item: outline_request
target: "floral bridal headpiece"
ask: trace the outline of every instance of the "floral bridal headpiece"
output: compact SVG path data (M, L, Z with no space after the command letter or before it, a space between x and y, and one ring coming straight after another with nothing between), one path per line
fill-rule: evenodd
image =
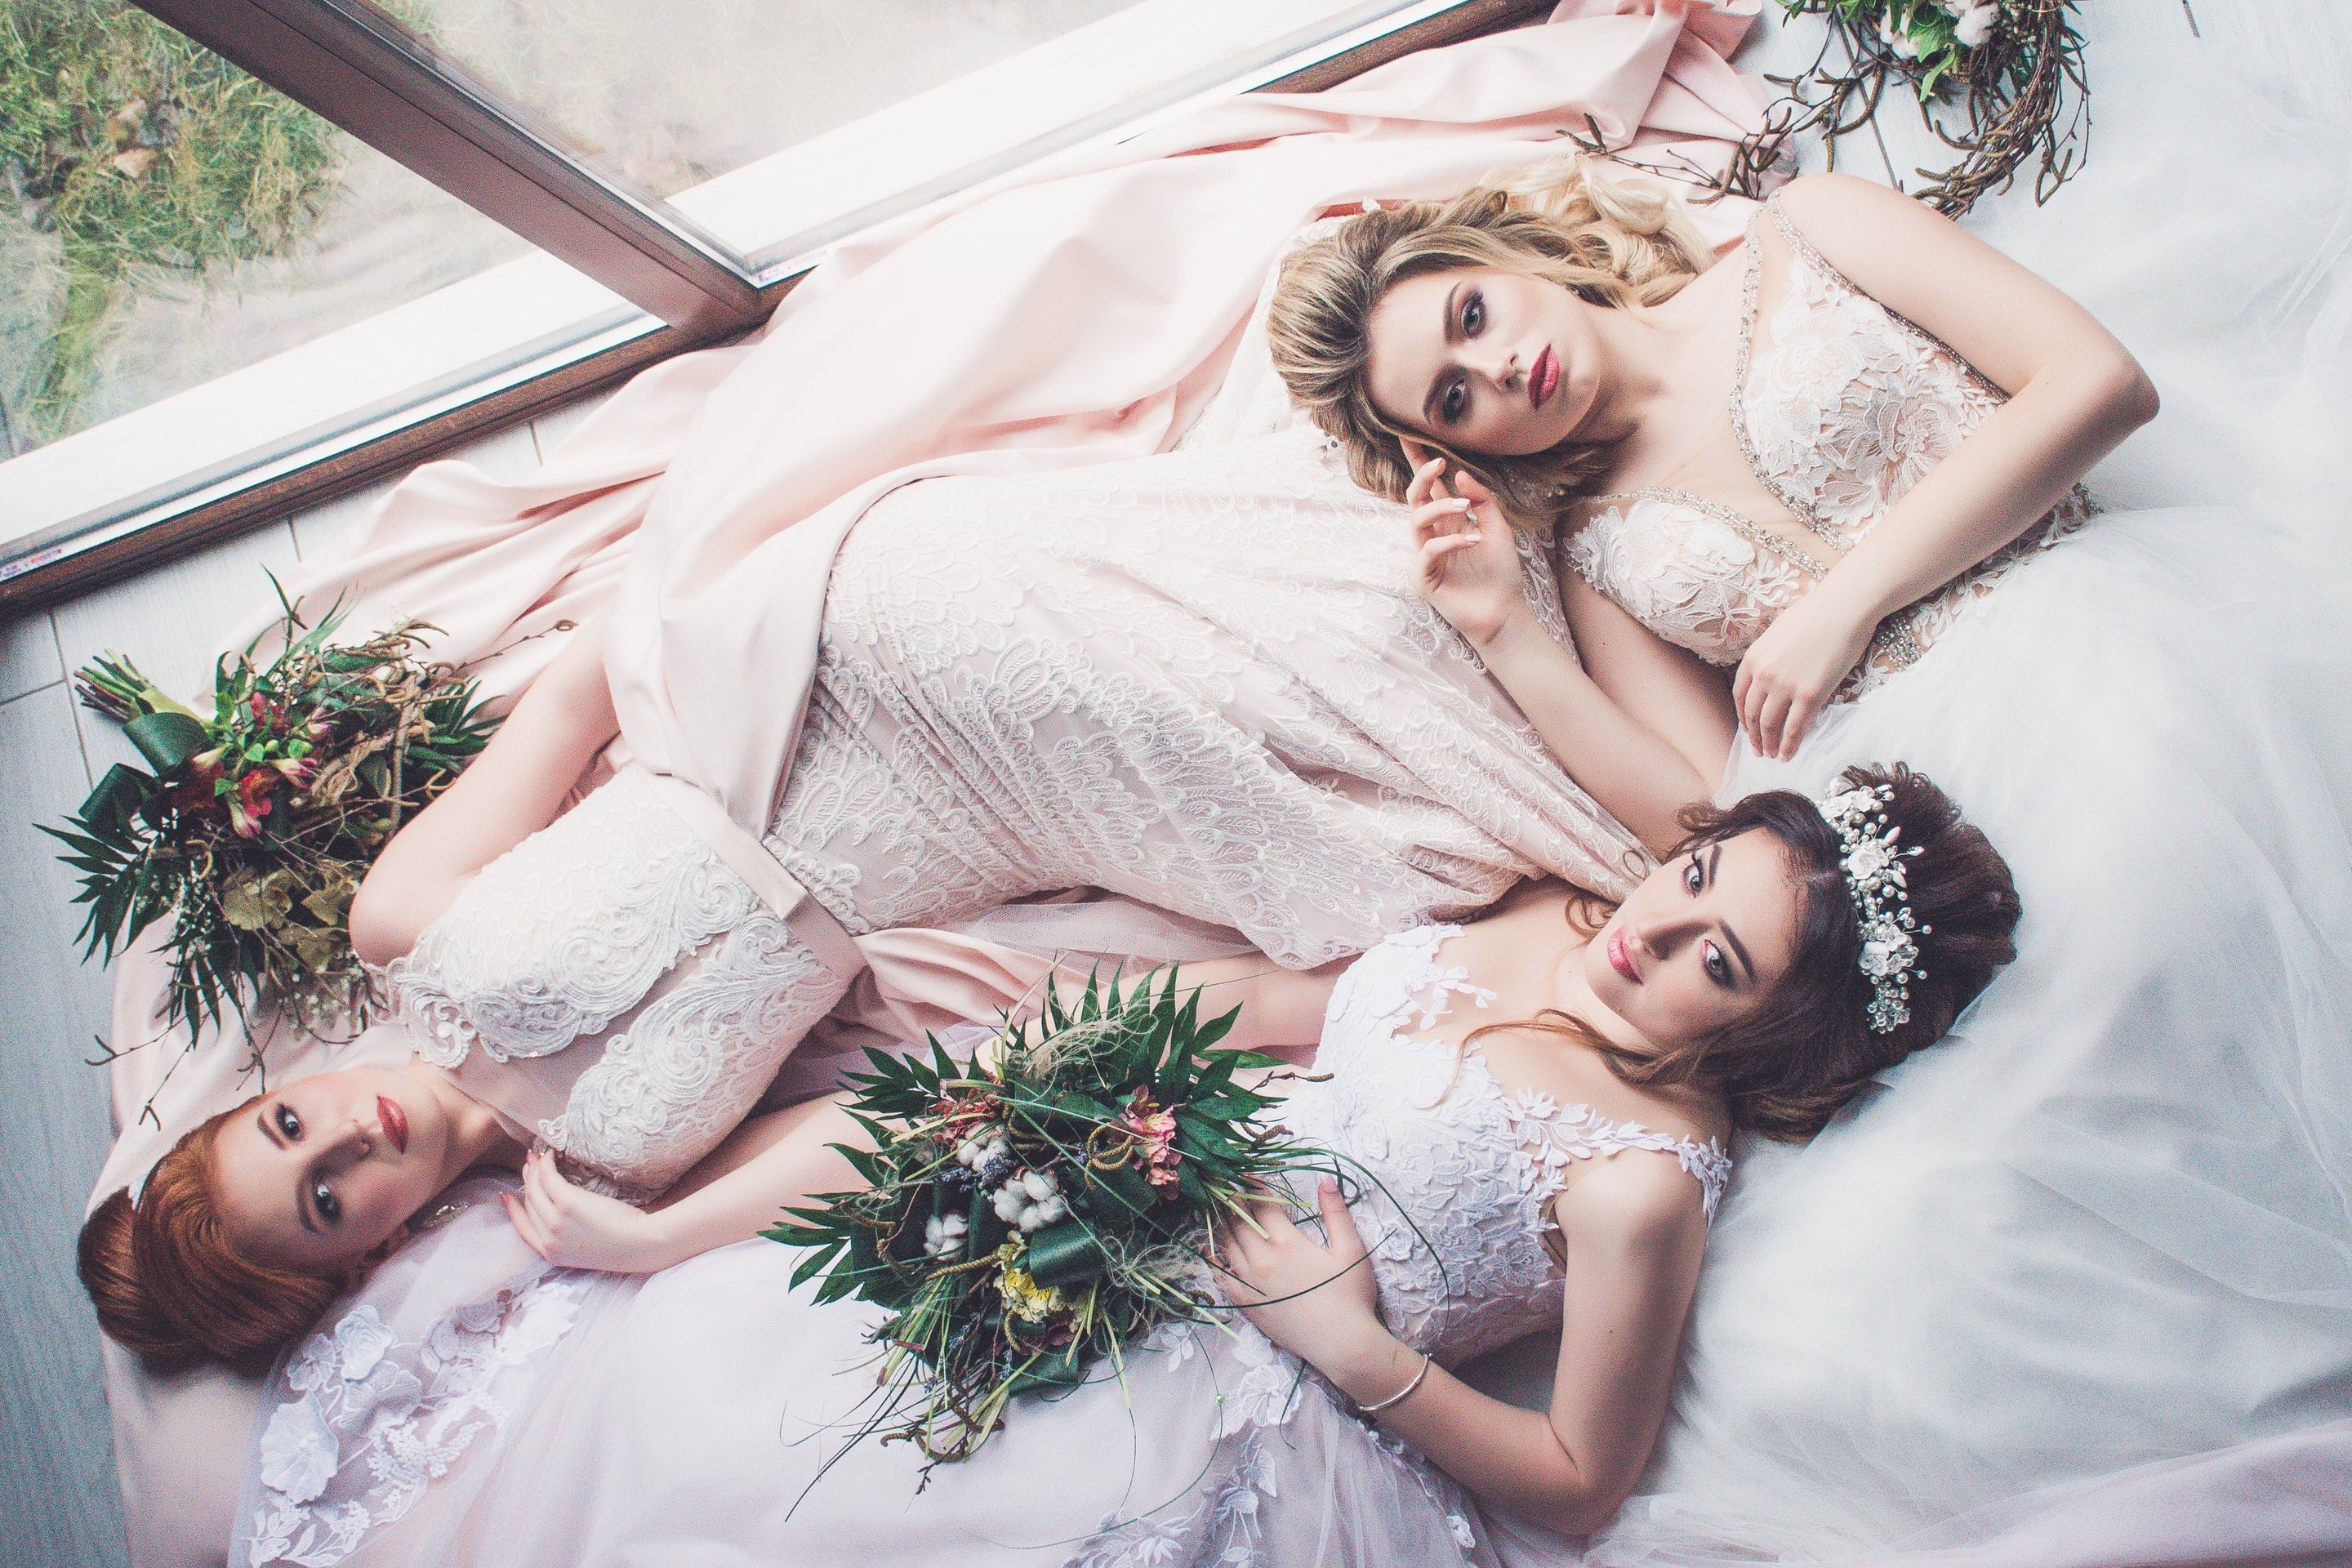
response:
M1909 1021L1908 991L1910 979L1926 977L1915 935L1930 934L1933 927L1916 924L1909 904L1903 859L1919 855L1920 848L1898 849L1899 825L1890 824L1885 808L1894 793L1889 785L1862 786L1832 795L1818 804L1823 817L1841 837L1843 879L1855 910L1862 945L1858 966L1874 988L1866 1016L1874 1033L1888 1033Z

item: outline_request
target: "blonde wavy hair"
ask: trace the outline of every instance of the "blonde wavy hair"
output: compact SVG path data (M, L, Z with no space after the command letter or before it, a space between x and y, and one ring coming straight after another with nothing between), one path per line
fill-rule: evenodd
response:
M1375 406L1368 383L1370 318L1391 287L1413 276L1486 266L1551 280L1592 304L1614 308L1663 303L1713 261L1712 254L1675 199L1655 184L1603 175L1580 154L1494 174L1451 202L1413 204L1368 212L1295 252L1283 265L1267 321L1272 360L1295 403L1342 447L1355 482L1391 500L1402 500L1412 477L1399 438L1417 439L1486 485L1515 525L1548 531L1578 496L1589 492L1608 461L1605 447L1570 441L1533 456L1505 458L1462 452L1391 422Z

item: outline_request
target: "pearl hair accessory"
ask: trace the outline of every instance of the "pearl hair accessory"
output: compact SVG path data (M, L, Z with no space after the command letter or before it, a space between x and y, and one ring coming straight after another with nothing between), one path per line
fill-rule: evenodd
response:
M1932 926L1916 926L1908 902L1903 859L1921 854L1920 848L1898 849L1899 825L1889 824L1885 810L1893 795L1890 785L1862 786L1834 794L1817 803L1822 816L1841 837L1843 879L1854 907L1862 946L1858 965L1874 988L1866 1016L1871 1031L1884 1035L1909 1021L1908 984L1911 978L1926 978L1914 933L1931 934Z

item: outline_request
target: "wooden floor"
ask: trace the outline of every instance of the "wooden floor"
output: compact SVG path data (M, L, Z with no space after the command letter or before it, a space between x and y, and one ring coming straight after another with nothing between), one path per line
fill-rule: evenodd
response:
M71 876L33 824L57 821L79 804L110 762L137 760L112 724L76 708L67 673L108 648L124 653L168 689L191 696L209 688L209 648L224 628L267 601L263 573L335 550L367 513L373 491L272 522L204 552L0 626L0 1568L110 1568L125 1556L92 1316L73 1275L72 1240L111 1134L103 1071L85 1064L108 1016L108 977L77 960ZM593 400L489 437L459 455L500 478L522 476L593 406ZM1867 129L1844 148L1841 167L1893 184L1894 168L1937 159L1930 144L1888 149ZM1769 26L1738 62L1748 71L1785 73L1812 55L1802 31ZM1917 141L1917 132L1889 117L1888 136Z

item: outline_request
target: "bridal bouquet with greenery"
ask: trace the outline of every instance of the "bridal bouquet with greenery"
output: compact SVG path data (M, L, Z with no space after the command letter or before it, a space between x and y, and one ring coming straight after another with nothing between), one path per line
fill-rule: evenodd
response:
M364 1021L368 985L349 942L348 907L369 862L402 823L446 786L486 742L496 723L479 711L474 684L453 667L416 657L425 626L411 621L347 647L330 642L341 618L332 612L310 626L281 595L280 652L265 664L256 659L263 639L217 661L209 713L168 696L126 659L110 652L77 673L83 703L120 721L149 769L114 764L65 826L43 828L68 847L62 858L81 873L85 955L110 957L160 919L169 916L167 1017L191 1033L268 993L312 1030Z
M1173 970L1127 990L1092 979L1072 1005L1048 985L1038 1019L1005 1026L963 1062L932 1038L929 1056L869 1053L872 1071L849 1077L853 1113L878 1147L847 1152L867 1188L822 1196L763 1235L810 1250L793 1282L820 1278L819 1300L865 1299L890 1314L872 1337L884 1350L877 1410L855 1436L912 1441L933 1461L967 1458L1002 1422L1013 1396L1079 1385L1107 1363L1115 1376L1123 1348L1166 1321L1210 1322L1223 1310L1207 1290L1201 1252L1220 1217L1244 1215L1244 1195L1291 1166L1331 1160L1258 1120L1275 1098L1235 1083L1236 1072L1280 1065L1259 1054L1218 1047L1234 1015L1202 1021L1198 991L1181 995Z

